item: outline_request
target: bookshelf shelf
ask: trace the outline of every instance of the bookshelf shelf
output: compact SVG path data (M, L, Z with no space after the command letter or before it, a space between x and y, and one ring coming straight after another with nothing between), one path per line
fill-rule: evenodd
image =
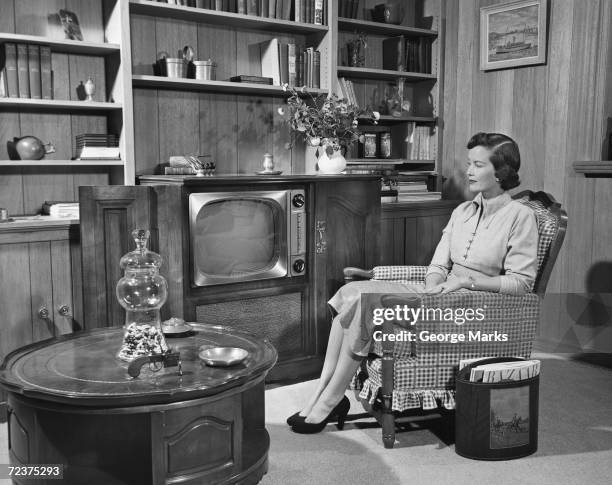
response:
M122 166L124 162L120 160L46 160L0 160L0 166L5 167L65 167L105 166Z
M366 68L357 67L337 66L337 72L338 76L376 80L394 80L398 78L404 78L410 81L433 81L437 80L437 76L433 74L418 73L403 71L394 71L390 70Z
M117 103L86 101L56 100L46 100L26 98L0 98L0 107L5 109L14 108L21 110L25 110L30 109L52 111L62 110L85 111L122 111L122 103Z
M390 115L380 115L380 118L378 120L379 124L382 123L388 124L397 123L411 122L424 123L435 123L438 119L435 117L407 116L397 117ZM366 115L362 115L357 118L361 121L366 121L371 120L371 117Z
M341 18L338 18L338 27L342 30L355 30L367 33L385 35L403 35L407 37L417 37L430 36L434 37L438 35L438 32L434 30L424 29L399 25L388 24L357 19Z
M289 95L280 86L251 83L243 83L226 81L206 80L200 80L184 78L170 78L161 76L139 75L133 75L133 85L136 87L183 90L241 94L272 95L283 96ZM327 90L321 89L308 88L308 92L315 94L327 94Z
M348 165L355 164L363 165L364 164L389 165L417 164L421 165L431 163L429 164L434 164L436 160L426 160L404 159L371 158L351 158L346 160Z
M115 54L120 51L120 45L111 43L103 43L80 41L54 39L42 36L15 34L0 32L0 45L6 42L23 43L31 43L42 44L51 47L52 51L72 54L101 55L105 56Z
M305 34L320 33L324 34L329 30L328 26L324 26L292 21L254 16L221 11L175 5L146 0L130 0L130 13L197 22L211 23L254 30L300 33Z

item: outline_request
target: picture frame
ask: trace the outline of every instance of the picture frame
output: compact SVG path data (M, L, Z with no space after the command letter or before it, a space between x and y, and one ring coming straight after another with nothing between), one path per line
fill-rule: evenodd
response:
M58 14L67 39L73 40L84 41L77 15L73 12L65 9L61 9Z
M542 64L546 63L547 33L547 0L520 0L480 8L480 69L484 71L532 65Z

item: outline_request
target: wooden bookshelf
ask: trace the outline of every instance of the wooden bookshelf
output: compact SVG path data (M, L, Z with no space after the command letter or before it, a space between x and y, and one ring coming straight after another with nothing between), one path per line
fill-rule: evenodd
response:
M100 55L105 56L119 53L120 49L120 44L67 40L69 39L61 40L35 35L28 35L5 33L0 33L0 45L6 42L23 43L31 43L42 44L50 47L54 52L58 52L74 54L93 55Z
M132 75L133 85L137 87L143 87L163 89L169 89L225 93L284 96L289 94L282 90L281 86L263 84L210 80L200 80L184 78L170 78L161 76L139 75ZM315 95L322 94L327 94L328 91L323 89L307 88L308 92Z
M24 98L0 98L0 106L7 109L12 108L22 110L31 109L53 111L61 110L80 111L121 111L123 107L121 103L98 102L94 101L51 100Z
M358 19L353 19L338 17L338 25L339 29L346 30L359 31L367 33L391 36L394 35L403 35L407 37L417 37L430 36L434 37L438 35L438 31L400 25L389 24Z
M436 81L438 77L434 74L418 73L403 71L396 71L370 68L358 67L338 66L337 70L338 76L358 78L374 80L394 80L398 78L404 78L411 81Z
M245 29L279 32L289 31L302 34L325 33L329 30L328 26L324 26L286 20L254 16L214 10L190 7L157 2L148 0L130 0L130 13L135 14L153 16L163 18L195 22L216 24Z
M99 167L108 166L122 166L124 162L121 160L62 160L45 159L41 160L0 160L0 166L5 167L88 167L101 166Z

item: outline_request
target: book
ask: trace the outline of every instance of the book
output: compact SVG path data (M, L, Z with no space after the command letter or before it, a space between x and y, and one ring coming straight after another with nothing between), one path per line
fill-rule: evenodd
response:
M120 159L119 147L97 146L84 146L77 149L76 158L81 160L86 159Z
M247 8L246 4L247 0L238 0L237 5L237 13L240 14L247 14Z
M239 75L230 77L230 81L235 82L245 82L263 84L269 84L269 85L273 84L273 79L270 77L257 76L249 75Z
M0 98L3 98L8 97L8 89L6 77L6 72L5 68L0 68Z
M321 81L320 78L321 56L320 50L319 52L318 50L313 52L313 81L312 88L320 88Z
M302 5L304 1L309 1L307 0L295 0L294 7L294 20L297 22L304 22L303 18Z
M247 0L247 15L257 16L258 14L258 0Z
M7 90L8 97L15 98L19 97L17 62L17 48L15 43L4 43L4 64L6 72Z
M39 50L40 52L40 61L41 89L41 93L42 99L53 99L52 71L51 68L51 51L50 47L46 46L40 46Z
M287 81L290 86L297 86L297 62L296 57L297 51L297 47L295 43L287 43L287 53L288 75L288 81Z
M284 20L291 20L291 16L293 0L282 0L282 15L280 18Z
M271 18L276 18L276 6L277 0L268 0L268 17Z
M279 42L277 38L274 38L260 43L261 75L264 77L272 77L274 85L280 85L281 73L280 75L279 53L280 51L279 46Z
M289 75L288 64L288 44L284 43L279 43L279 55L280 77L280 84L282 85L288 82Z
M304 53L301 47L296 45L296 86L304 86Z
M77 15L73 12L62 8L59 12L59 17L67 39L83 41L83 37L79 23Z
M17 64L18 84L19 98L30 98L29 70L28 59L28 44L17 44Z
M405 51L406 45L405 37L401 35L396 37L393 37L383 40L382 44L383 54L383 69L389 70L406 71L406 55Z
M323 0L314 0L313 23L316 25L323 25Z
M280 19L282 19L283 7L283 0L276 0L276 10L275 8L276 13L275 18Z
M41 99L41 74L40 53L39 46L34 44L28 44L28 58L29 74L30 94L32 99Z
M259 7L259 15L262 17L269 17L269 1L267 0L260 0Z
M79 219L79 202L67 201L45 201L42 206L42 211L41 211L43 215L48 215L52 217L68 218Z

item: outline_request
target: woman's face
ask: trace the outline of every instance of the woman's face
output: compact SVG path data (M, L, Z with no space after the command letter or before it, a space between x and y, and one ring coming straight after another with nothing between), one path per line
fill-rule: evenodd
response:
M466 173L468 182L469 190L474 193L482 192L484 197L494 197L504 192L500 185L496 180L495 175L495 169L490 159L492 151L482 146L476 146L468 150L468 156L467 169Z

